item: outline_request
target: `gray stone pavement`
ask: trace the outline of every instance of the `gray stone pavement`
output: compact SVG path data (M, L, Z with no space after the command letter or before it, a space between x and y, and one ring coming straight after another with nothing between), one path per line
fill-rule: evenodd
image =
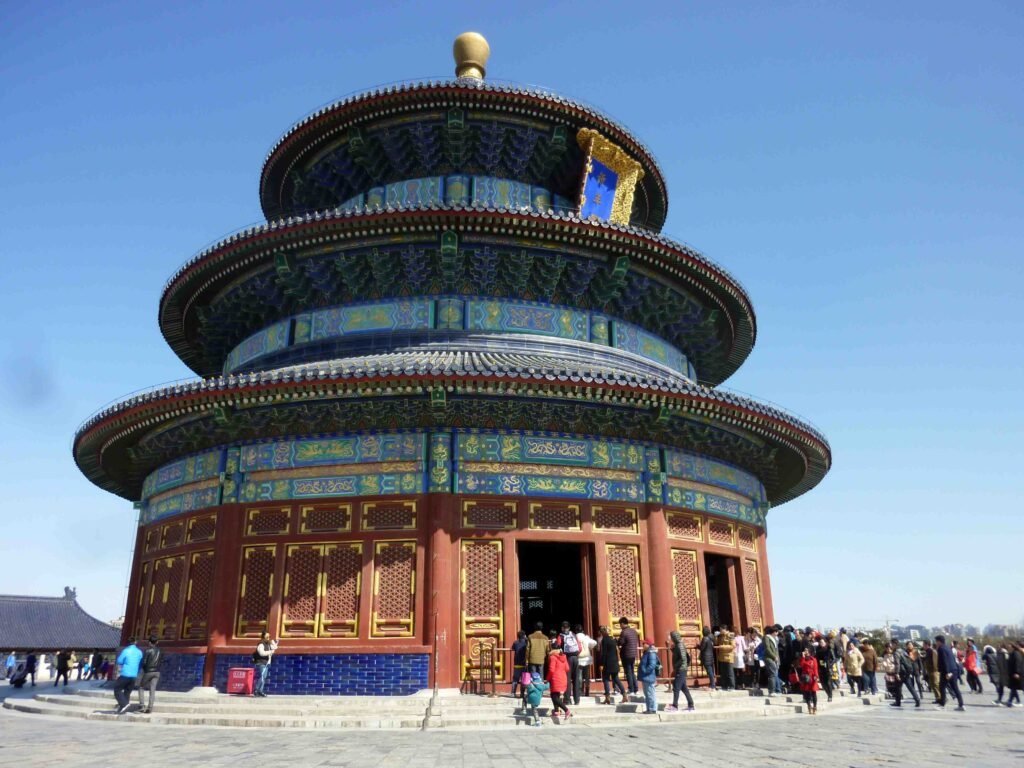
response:
M744 766L947 766L1024 767L1024 709L992 706L987 697L968 697L966 712L940 711L931 708L894 710L886 706L868 706L816 717L802 716L721 722L665 724L607 729L547 723L541 728L485 731L384 731L262 730L216 727L156 726L115 722L90 722L0 710L0 766L88 768L131 766L190 768L210 766L279 765L426 768L434 766L477 768L536 767L556 763L579 765L602 763L616 768L672 766ZM2 685L0 697L11 690Z

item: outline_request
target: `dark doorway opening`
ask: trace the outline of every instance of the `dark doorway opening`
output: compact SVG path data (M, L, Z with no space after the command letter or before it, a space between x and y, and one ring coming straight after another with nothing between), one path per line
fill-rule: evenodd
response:
M560 628L561 621L568 621L571 625L584 624L590 619L590 612L585 610L584 573L589 565L584 546L573 544L541 542L518 542L520 625L527 633L533 632L537 622L542 622L546 633Z
M710 622L712 626L733 625L733 610L729 582L728 557L707 554L705 558L705 562Z

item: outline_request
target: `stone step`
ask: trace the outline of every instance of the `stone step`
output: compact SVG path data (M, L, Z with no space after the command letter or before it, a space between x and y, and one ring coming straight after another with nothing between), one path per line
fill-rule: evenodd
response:
M34 699L7 699L5 708L21 712L96 720L116 720L139 723L274 728L338 728L387 729L420 728L430 703L426 698L284 697L275 700L225 696L158 693L158 710L150 716L140 713L133 699L133 711L117 716L112 695L108 690L59 694L40 693ZM641 700L613 706L596 705L592 699L572 707L574 716L567 720L550 717L550 706L546 700L538 710L545 722L565 726L600 727L646 723L726 720L797 715L806 711L801 697L790 695L773 697L721 695L697 691L695 697L696 712L665 713L665 694L659 694L659 713L645 716ZM529 719L513 699L467 696L441 698L440 717L431 720L430 726L455 729L512 728L526 725ZM884 697L836 695L834 702L819 701L820 712L882 702Z

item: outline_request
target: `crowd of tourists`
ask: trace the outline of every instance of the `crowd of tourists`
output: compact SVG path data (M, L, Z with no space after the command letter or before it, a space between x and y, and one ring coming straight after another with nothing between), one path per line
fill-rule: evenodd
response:
M21 687L27 683L32 687L37 686L37 679L45 669L48 673L48 679L55 686L62 682L65 687L74 672L76 681L87 680L109 680L114 670L113 660L105 658L99 650L92 653L85 652L80 655L75 650L63 649L56 653L45 654L30 650L23 658L13 651L7 655L4 664L5 678L16 687Z
M691 671L691 651L678 632L671 632L664 640L670 669L664 673L660 646L651 638L642 639L626 618L621 618L617 635L602 625L593 639L580 626L563 622L560 630L546 634L540 622L529 635L521 630L511 648L513 658L512 697L522 697L521 710L535 727L542 723L537 711L546 692L551 698L551 719L562 722L573 717L569 704L578 705L582 697L590 696L592 681L601 680L604 704L625 703L643 688L644 714L657 713L656 692L659 679L668 678L673 700L664 712L694 711L694 702L687 684L687 677L706 677L709 690L762 689L769 696L801 693L809 714L817 714L819 691L829 702L838 688L848 685L852 695L878 694L882 689L891 706L899 709L907 698L920 708L927 692L940 709L955 699L957 711L964 711L963 680L971 694L984 695L983 676L995 687L994 705L1019 706L1024 679L1024 645L1011 639L979 649L973 639L948 641L943 635L922 642L878 641L862 633L847 633L845 628L825 632L778 625L736 633L726 626L705 628L694 652L698 666ZM685 711L679 708L680 694L686 699Z

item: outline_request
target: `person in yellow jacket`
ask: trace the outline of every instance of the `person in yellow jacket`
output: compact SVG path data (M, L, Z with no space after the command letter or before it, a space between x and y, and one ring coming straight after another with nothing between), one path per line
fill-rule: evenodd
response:
M717 635L714 647L719 670L720 687L724 690L733 690L736 686L734 668L735 653L734 634L728 626L722 626Z
M846 652L844 656L844 663L849 684L851 689L851 693L858 696L863 695L864 690L863 681L863 671L864 657L862 653L852 641L848 641L846 645Z

